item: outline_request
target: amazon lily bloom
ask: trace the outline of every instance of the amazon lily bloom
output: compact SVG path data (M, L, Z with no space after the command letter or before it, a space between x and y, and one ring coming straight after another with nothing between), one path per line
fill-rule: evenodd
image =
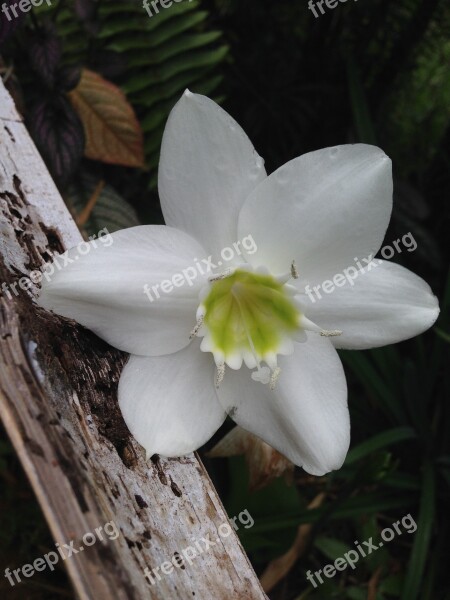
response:
M350 433L346 380L336 348L364 349L394 343L421 333L433 324L439 312L436 298L423 280L400 266L373 258L380 247L391 216L393 186L390 160L379 148L361 144L339 146L312 152L291 161L267 177L264 163L239 125L210 99L186 91L171 113L164 133L159 170L159 192L166 226L141 226L115 232L110 246L100 244L79 256L76 248L68 251L69 264L43 285L39 305L79 322L116 347L131 354L119 381L119 405L129 429L147 453L172 457L186 454L205 444L229 415L241 427L254 434L311 474L320 475L342 466L348 449ZM355 257L368 257L364 271L345 285L337 284L334 291L317 299L309 291L355 264Z

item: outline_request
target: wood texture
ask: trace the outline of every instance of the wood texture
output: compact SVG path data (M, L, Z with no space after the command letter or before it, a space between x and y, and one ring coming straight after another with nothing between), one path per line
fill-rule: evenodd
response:
M215 600L240 598L261 599L265 596L234 531L226 538L218 534L219 525L227 522L227 516L202 464L193 454L180 459L159 459L146 464L143 451L130 436L117 407L116 391L121 369L126 357L71 321L50 314L33 304L32 299L38 288L33 284L29 291L20 289L17 282L61 251L78 243L81 237L10 99L0 81L0 285L5 284L0 290L0 415L31 483L56 541L80 547L82 535L113 520L121 534L115 541L107 538L64 561L74 587L80 599L179 599ZM153 584L144 576L144 568L156 568L202 538L215 540L214 546Z

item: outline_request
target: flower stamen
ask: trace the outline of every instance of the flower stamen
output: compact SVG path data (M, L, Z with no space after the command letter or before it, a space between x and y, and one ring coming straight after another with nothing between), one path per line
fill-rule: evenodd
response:
M281 370L281 368L277 366L273 371L270 379L269 386L272 391L276 388L276 384L280 376Z
M224 378L225 372L225 363L221 363L217 365L215 380L215 388L219 388Z
M310 320L303 315L302 316L300 321L300 325L304 330L319 333L323 337L336 337L342 335L343 332L340 330L325 330L320 327Z
M235 269L229 268L222 273L218 275L209 278L208 281L211 283L225 279L229 277L233 274L234 270Z
M320 335L324 337L336 337L342 335L343 332L340 330L322 330L321 332L320 330Z
M286 272L280 276L276 277L277 281L283 285L285 284L292 279L298 279L299 277L299 273L296 265L295 260L293 260L290 267L289 271Z
M189 336L189 339L192 339L197 336L198 333L203 324L204 320L204 315L201 315L198 319L196 324L195 326L192 330Z

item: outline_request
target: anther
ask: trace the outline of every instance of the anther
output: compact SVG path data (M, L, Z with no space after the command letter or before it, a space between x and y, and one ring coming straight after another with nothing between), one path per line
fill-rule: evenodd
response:
M224 271L224 272L220 274L209 278L208 281L212 283L216 281L222 280L232 275L233 273L233 269L231 268L229 268Z
M281 275L276 277L277 281L283 285L285 284L292 279L298 279L299 275L295 261L296 260L293 260L290 267L290 270ZM290 287L294 290L295 289L295 292L298 293L297 289L292 286L287 286L288 288Z
M225 365L226 364L222 363L218 365L217 364L217 368L215 380L215 387L218 389L224 378L225 372Z
M343 332L340 330L322 330L320 333L321 336L326 337L336 337L342 335Z
M314 323L308 319L302 314L300 322L300 326L307 331L311 331L319 333L322 337L333 337L340 336L343 332L340 330L324 330Z
M193 329L190 334L189 339L193 339L198 333L200 329L203 324L204 319L204 315L200 316L195 327Z
M269 386L272 391L275 389L277 381L278 381L281 371L281 367L276 367L273 371L270 379Z

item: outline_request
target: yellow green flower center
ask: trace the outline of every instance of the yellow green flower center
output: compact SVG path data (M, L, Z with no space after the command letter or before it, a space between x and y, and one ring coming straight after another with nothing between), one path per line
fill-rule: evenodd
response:
M225 363L240 354L244 359L249 355L253 356L256 362L277 354L283 341L299 328L300 312L294 302L292 294L286 286L270 275L237 269L233 274L211 283L209 292L202 304L203 322L211 349L215 355L223 355Z

